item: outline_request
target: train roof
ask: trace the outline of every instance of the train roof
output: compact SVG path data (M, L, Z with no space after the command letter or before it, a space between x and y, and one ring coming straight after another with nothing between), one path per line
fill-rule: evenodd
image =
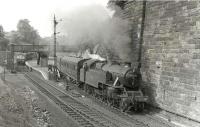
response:
M62 60L75 63L79 63L80 61L85 60L85 59L78 57L72 57L68 56L64 56L60 58L62 59Z

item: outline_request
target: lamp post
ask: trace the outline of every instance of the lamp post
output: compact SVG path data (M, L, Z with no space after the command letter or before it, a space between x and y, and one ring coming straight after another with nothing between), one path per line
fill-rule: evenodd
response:
M6 51L6 57L4 61L4 74L3 78L4 82L6 77L5 76L5 71L7 63L7 49Z

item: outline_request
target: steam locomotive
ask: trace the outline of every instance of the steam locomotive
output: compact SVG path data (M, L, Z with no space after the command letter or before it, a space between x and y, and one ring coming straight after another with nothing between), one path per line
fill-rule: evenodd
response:
M134 70L130 67L126 65L121 65L117 63L109 63L105 61L103 61L92 59L87 59L75 57L65 56L63 57L57 57L57 68L59 71L61 76L76 83L79 87L83 89L88 93L108 103L108 104L118 108L122 110L123 111L125 111L131 108L135 109L137 111L142 111L144 108L144 104L148 101L148 97L143 95L143 93L140 88L140 85L141 75L139 70Z

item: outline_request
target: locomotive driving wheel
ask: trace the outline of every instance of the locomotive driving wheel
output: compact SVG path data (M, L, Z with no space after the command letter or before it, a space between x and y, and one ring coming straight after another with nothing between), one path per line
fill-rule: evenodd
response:
M111 98L109 97L107 97L107 103L110 107L112 105L111 100Z
M122 98L120 102L120 103L119 107L122 112L124 112L128 109L129 105L126 98Z
M86 83L84 85L84 90L86 94L88 91L88 87Z
M144 102L140 102L139 105L139 110L141 113L144 109Z
M144 102L136 102L134 108L136 112L142 112L144 109Z

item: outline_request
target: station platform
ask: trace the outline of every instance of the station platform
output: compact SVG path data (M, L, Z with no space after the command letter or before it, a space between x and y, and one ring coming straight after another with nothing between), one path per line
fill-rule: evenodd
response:
M32 61L27 61L25 62L26 66L27 66L31 68L36 71L41 73L45 80L48 80L48 67L42 67L39 65L37 65L37 60L30 60Z

